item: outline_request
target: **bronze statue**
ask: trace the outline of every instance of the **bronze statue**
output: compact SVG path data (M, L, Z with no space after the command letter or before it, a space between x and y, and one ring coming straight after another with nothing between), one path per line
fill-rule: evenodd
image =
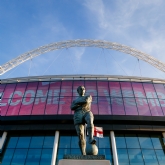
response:
M91 107L92 97L91 95L85 96L85 87L83 86L79 86L77 89L79 96L76 100L73 101L70 108L74 111L74 123L78 137L79 137L79 146L81 151L83 155L86 155L86 142L84 136L84 130L85 122L87 125L87 129L89 137L89 141L87 141L91 144L95 144L96 142L97 141L93 138L94 130L94 126L93 122L94 118L93 113L91 111Z

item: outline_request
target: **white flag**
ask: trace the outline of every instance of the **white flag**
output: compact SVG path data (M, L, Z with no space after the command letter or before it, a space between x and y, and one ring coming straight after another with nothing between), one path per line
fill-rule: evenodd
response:
M94 136L101 138L103 138L103 128L101 127L94 127Z

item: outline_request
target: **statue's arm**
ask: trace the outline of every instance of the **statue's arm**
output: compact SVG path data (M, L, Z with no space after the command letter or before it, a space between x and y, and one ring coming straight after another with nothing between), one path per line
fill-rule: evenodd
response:
M73 101L70 107L71 110L75 110L81 105L78 104L74 101Z

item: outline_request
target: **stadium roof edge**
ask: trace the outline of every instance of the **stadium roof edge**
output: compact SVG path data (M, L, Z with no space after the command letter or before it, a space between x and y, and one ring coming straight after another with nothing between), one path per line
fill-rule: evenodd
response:
M127 76L117 75L96 75L84 74L80 74L78 75L54 75L40 76L36 76L20 77L14 78L2 79L0 80L2 84L5 83L23 82L27 82L42 81L46 81L63 80L103 80L120 81L125 81L142 82L148 82L161 83L165 83L165 79L152 78L144 77Z

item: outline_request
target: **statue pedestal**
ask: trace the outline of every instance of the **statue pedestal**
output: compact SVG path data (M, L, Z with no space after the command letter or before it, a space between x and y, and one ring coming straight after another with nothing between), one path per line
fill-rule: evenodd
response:
M60 160L58 164L59 165L110 165L110 161L109 160L105 160L105 155L64 155L64 159Z

